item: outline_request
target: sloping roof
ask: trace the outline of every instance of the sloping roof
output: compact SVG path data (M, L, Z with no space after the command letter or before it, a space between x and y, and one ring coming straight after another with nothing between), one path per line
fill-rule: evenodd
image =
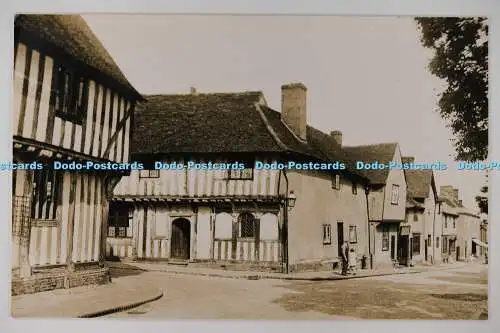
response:
M15 21L15 26L19 27L60 48L73 57L94 68L106 75L138 96L140 96L127 79L103 45L95 35L82 17L78 15L21 14L16 16Z
M183 94L173 95L150 95L144 96L148 101L138 105L135 112L133 140L131 146L131 152L137 154L178 153L247 152L267 151L271 152L281 150L266 128L255 108L254 104L258 102L263 94L259 92L244 92L242 93Z
M425 209L425 206L421 203L410 197L407 197L406 204L406 208L416 208Z
M350 155L350 159L356 161L362 161L366 163L377 162L384 163L388 163L393 160L397 146L397 143L382 143L378 144L346 147L342 148ZM382 170L363 170L363 172L370 180L374 184L385 184L390 170L386 169Z
M364 176L352 168L349 157L332 137L312 127L307 126L307 142L303 142L293 135L281 120L280 113L267 107L263 102L263 93L254 91L237 93L205 93L165 95L145 95L147 102L139 104L136 110L131 147L131 154L200 153L229 153L290 152L329 162L338 161L345 162L349 172L363 178Z
M434 186L433 181L433 170L405 170L407 185L407 192L410 197L417 198L425 198L429 197L430 191Z

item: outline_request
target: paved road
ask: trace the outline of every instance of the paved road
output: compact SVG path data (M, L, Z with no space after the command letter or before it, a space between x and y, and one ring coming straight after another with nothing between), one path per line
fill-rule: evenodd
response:
M436 271L416 274L396 275L337 281L292 281L270 280L246 280L177 275L158 272L150 272L142 273L145 283L150 283L166 290L166 294L162 299L128 311L109 315L108 318L126 318L149 319L153 318L176 319L487 319L487 266L472 264L470 266L444 271Z

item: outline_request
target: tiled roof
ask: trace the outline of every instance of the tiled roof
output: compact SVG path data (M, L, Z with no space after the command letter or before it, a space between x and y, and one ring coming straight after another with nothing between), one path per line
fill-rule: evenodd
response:
M425 198L429 197L431 189L435 191L435 186L433 174L433 170L406 170L405 172L407 184L407 193L409 197L416 198Z
M140 96L127 79L103 45L95 35L82 17L78 15L21 14L16 16L15 21L15 26L25 30L30 33L60 48L73 57L94 68L103 73L136 95Z
M332 137L312 127L307 126L307 142L300 141L282 122L280 113L266 106L261 92L242 92L238 93L203 93L168 95L145 95L146 102L141 104L136 108L131 149L132 154L205 153L261 153L265 152L294 153L306 157L330 162L337 161L345 162L350 173L366 179L363 175L353 169L348 156Z
M346 147L343 148L353 161L362 161L366 163L377 162L384 163L388 163L393 160L397 146L397 143L382 143L378 144ZM369 178L372 184L385 184L390 170L386 169L382 170L364 170L364 174Z

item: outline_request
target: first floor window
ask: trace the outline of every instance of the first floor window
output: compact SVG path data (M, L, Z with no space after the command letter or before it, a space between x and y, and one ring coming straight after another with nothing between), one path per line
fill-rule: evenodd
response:
M64 66L60 65L57 68L57 73L54 82L54 104L56 115L61 118L76 123L81 124L86 111L88 91L88 81L81 75L76 72L69 69Z
M382 231L382 251L388 251L389 249L389 231L387 227L383 226Z
M419 255L420 253L420 244L421 234L415 234L417 233L413 234L412 243L412 253L415 255Z
M256 235L256 223L255 218L252 213L243 212L245 213L241 213L238 217L238 220L240 228L240 237L243 238L254 238Z
M159 178L160 174L159 175L159 170L140 170L139 177L142 178Z
M227 175L227 179L232 180L252 180L253 178L253 168L246 168L244 169L232 169L228 170Z
M432 238L430 234L429 233L427 240L428 245L427 243L428 248L429 247L432 247Z
M324 245L328 245L331 244L331 224L323 224L322 229L323 227L323 243Z
M440 242L440 238L438 237L436 237L436 248L439 248L440 244L439 246Z
M396 205L400 204L399 203L399 186L397 185L392 185L391 200L391 204Z
M133 211L131 206L124 204L114 203L110 203L109 214L109 218L108 237L125 238L132 237L132 225Z
M418 213L415 211L413 214L413 221L418 221Z
M352 243L357 243L357 230L356 226L349 226L349 242Z

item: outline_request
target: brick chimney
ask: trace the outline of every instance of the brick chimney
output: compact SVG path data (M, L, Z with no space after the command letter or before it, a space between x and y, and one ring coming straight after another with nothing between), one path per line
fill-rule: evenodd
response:
M197 92L196 88L191 86L190 89L190 94L196 94Z
M407 157L402 157L402 162L405 163L414 163L415 159L412 155L411 157L409 156Z
M337 131L332 131L330 132L330 136L332 136L339 145L340 146L342 146L342 137L343 135L341 131L339 131L335 130Z
M306 141L307 137L307 102L306 98L307 92L307 88L301 83L292 83L281 86L282 94L282 100L281 119L290 129L298 137L302 140Z
M445 185L440 187L440 196L446 197L456 203L460 202L459 201L458 196L459 192L458 189L452 188L454 187L449 185Z

